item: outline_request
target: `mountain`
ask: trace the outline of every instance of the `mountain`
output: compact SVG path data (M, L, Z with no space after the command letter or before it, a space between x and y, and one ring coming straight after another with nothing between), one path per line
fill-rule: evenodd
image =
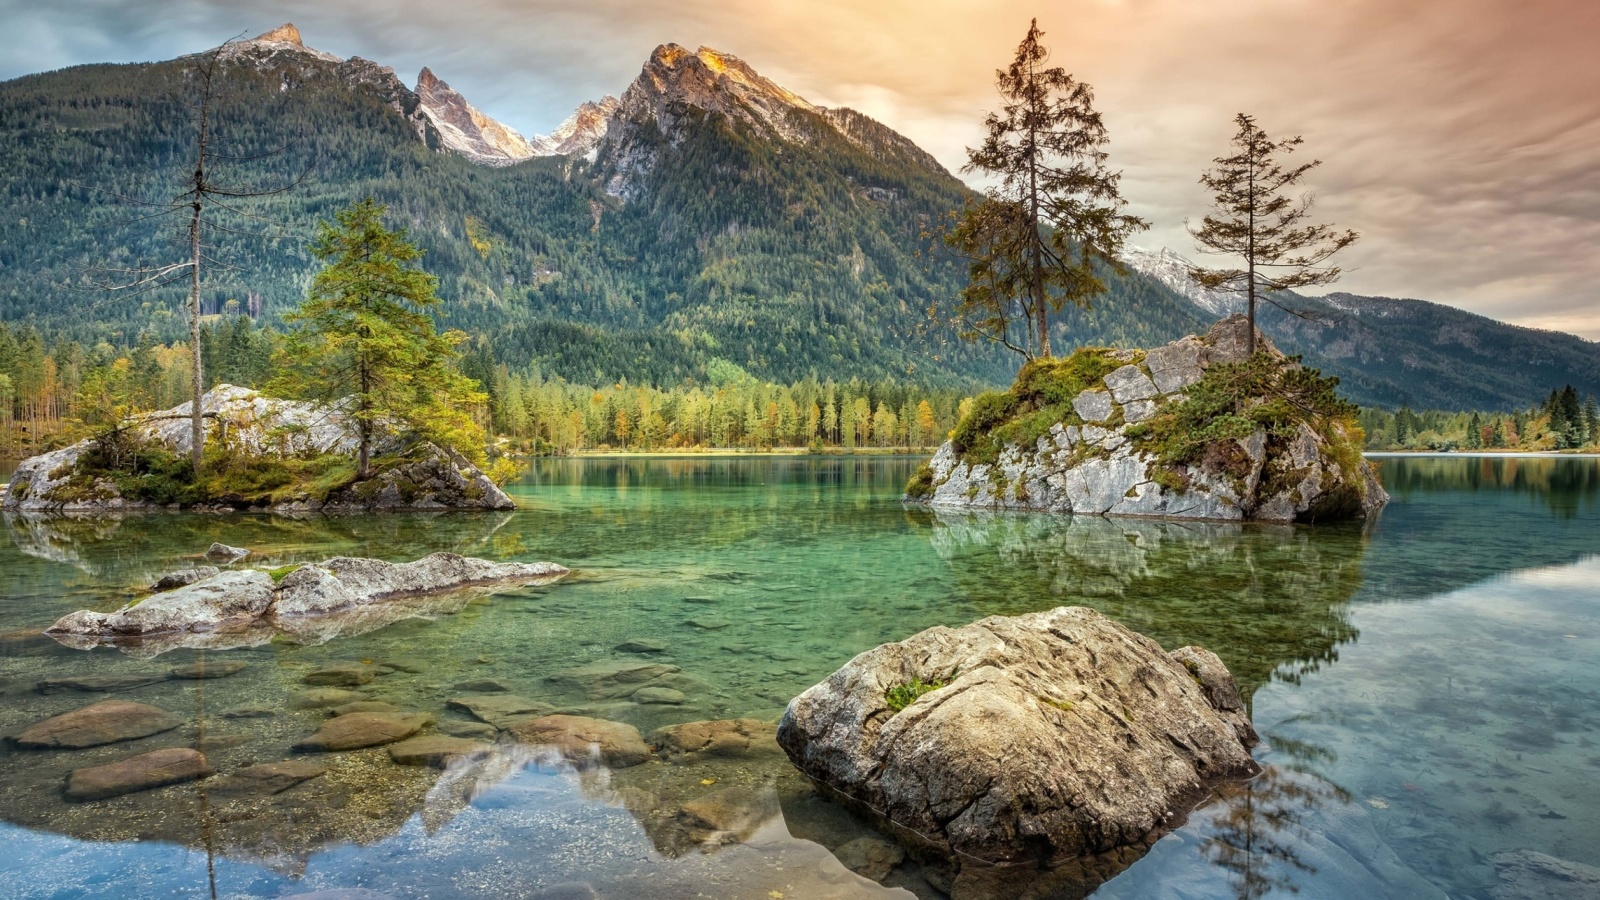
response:
M1573 335L1512 325L1445 305L1419 300L1360 296L1341 292L1315 297L1286 292L1276 296L1292 313L1266 302L1258 305L1258 325L1285 351L1303 355L1309 363L1341 378L1344 391L1359 404L1399 407L1484 410L1522 408L1569 382L1588 395L1600 392L1600 345ZM1132 268L1184 296L1204 315L1217 316L1244 311L1246 301L1242 296L1205 291L1188 279L1189 261L1170 249L1131 248L1122 259Z
M964 344L924 313L962 288L966 269L923 234L975 194L905 136L859 112L814 105L728 53L663 44L617 97L585 104L550 134L523 136L487 115L426 68L410 88L386 65L314 50L288 25L225 47L213 122L219 156L213 177L243 187L295 186L270 196L231 199L211 212L203 302L206 313L247 312L270 324L301 300L317 265L306 249L318 222L365 195L389 204L391 221L405 225L440 281L440 324L469 332L477 365L529 368L580 383L704 381L718 359L768 380L891 378L966 389L1010 382L1017 358L993 346ZM163 63L81 66L0 82L0 319L86 346L182 338L182 285L119 292L101 289L137 270L184 258L183 217L163 204L181 191L193 154L193 55ZM1351 325L1319 331L1263 318L1281 346L1337 375L1362 402L1445 406L1526 404L1567 381L1592 392L1593 345L1560 335L1541 342L1476 321L1465 331L1488 355L1459 343L1431 345L1423 319L1340 312ZM1059 345L1153 346L1207 328L1220 311L1172 289L1179 260L1166 259L1161 270L1116 279L1092 309L1064 311L1052 339Z

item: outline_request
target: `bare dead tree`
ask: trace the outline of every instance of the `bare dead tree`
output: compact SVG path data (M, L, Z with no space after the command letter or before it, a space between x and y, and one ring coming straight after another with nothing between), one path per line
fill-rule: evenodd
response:
M229 156L214 150L215 137L212 120L218 99L216 90L228 47L238 40L237 35L200 57L191 71L197 96L190 105L195 115L194 169L184 180L184 189L166 203L150 203L133 198L120 198L126 202L155 209L150 218L178 215L186 217L186 258L179 262L120 272L133 278L116 284L99 284L100 289L122 292L154 290L188 279L187 309L191 355L192 398L190 415L191 467L197 476L203 465L205 415L201 407L205 388L203 355L201 351L202 277L206 264L227 266L204 252L203 235L208 227L227 229L207 219L208 210L221 209L252 218L257 217L223 200L264 197L284 193L302 184L311 171L309 166L288 183L268 188L223 183L215 179L218 161L255 161L287 153L293 143L248 157Z

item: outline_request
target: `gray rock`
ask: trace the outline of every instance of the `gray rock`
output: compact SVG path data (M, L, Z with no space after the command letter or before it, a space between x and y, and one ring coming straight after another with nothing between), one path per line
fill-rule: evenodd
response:
M431 723L431 718L423 714L405 715L361 712L336 717L329 720L314 734L298 742L293 749L304 752L322 752L351 750L393 743L412 736Z
M491 748L490 743L458 737L435 735L426 735L412 738L389 745L387 749L393 761L399 765L426 766L437 768L446 768L455 760L479 758L487 755Z
M688 755L710 758L742 758L768 756L782 753L776 739L776 725L756 719L734 719L689 722L657 729L649 735L648 741L663 757L672 759Z
M260 706L247 706L235 708L225 711L220 714L223 718L236 719L257 719L272 718L277 715L277 710L270 707Z
M850 841L832 851L839 862L852 871L874 881L882 881L894 867L905 859L904 848L872 837L864 837Z
M589 700L619 699L631 696L642 687L666 676L678 673L682 670L675 665L634 660L607 660L592 663L558 672L547 677L547 681L581 690Z
M621 723L572 715L551 715L515 724L509 730L509 734L520 743L553 751L579 768L598 762L613 768L624 768L645 762L651 754L635 727Z
M1154 415L1158 408L1154 400L1142 399L1131 401L1124 406L1124 420L1128 425L1144 421Z
M629 697L633 702L648 705L681 705L686 701L686 695L682 692L671 688L661 687L645 687L637 690Z
M207 560L222 565L234 563L250 555L251 551L247 549L231 546L215 541L208 549L204 555Z
M518 722L555 713L555 707L550 704L531 700L508 694L492 694L452 698L447 701L448 707L465 711L489 725L502 729Z
M1204 346L1198 339L1190 337L1149 351L1146 356L1145 365L1150 371L1156 388L1163 394L1172 394L1199 381L1203 377L1202 358Z
M1107 391L1090 389L1082 392L1072 400L1072 404L1075 411L1085 422L1102 422L1110 418L1113 412L1112 397Z
M187 748L168 748L138 755L115 763L94 767L75 769L70 772L64 793L65 799L74 802L92 801L194 780L212 775L214 771L200 752Z
M220 570L213 566L201 566L168 573L158 578L151 586L151 590L157 592L169 591L195 583L218 574Z
M660 653L666 651L666 644L662 642L648 639L634 639L619 644L614 649L619 652L646 654Z
M550 563L500 563L448 553L435 553L413 562L396 564L372 559L339 557L320 564L303 566L285 577L279 585L272 613L280 617L325 614L357 605L399 597L414 596L476 587L520 585L551 582L569 573L566 568Z
M500 693L510 691L507 686L497 681L489 679L480 679L455 684L452 690L485 693Z
M778 742L801 771L925 839L938 852L993 862L1064 860L1149 843L1150 836L1172 826L1220 780L1255 775L1259 770L1248 750L1258 741L1244 710L1213 707L1207 693L1228 696L1219 684L1208 690L1184 664L1151 641L1086 608L1064 607L1012 618L993 616L959 629L937 627L859 655L827 680L792 700L778 728ZM914 681L945 683L897 712L888 705L889 690ZM1202 660L1205 677L1221 679L1208 656L1187 648L1183 659Z
M357 687L370 682L377 676L372 666L359 663L340 663L326 666L306 674L301 678L304 683L312 685L336 687Z
M70 634L111 638L152 636L186 632L215 632L247 628L264 614L274 599L274 584L265 572L249 570L223 572L201 581L163 593L153 595L113 613L100 613L84 610L64 616L46 631L52 634Z
M236 770L219 785L207 787L211 790L222 793L272 795L280 793L306 781L322 776L328 771L325 765L309 760L290 760L280 762L249 765Z
M131 701L108 700L49 718L28 727L14 739L17 746L29 749L80 749L145 737L174 729L183 724L183 720L164 709Z
M1154 398L1159 392L1156 386L1138 365L1129 364L1120 367L1104 377L1104 382L1112 397L1119 404L1125 405L1134 401Z
M160 673L119 675L91 676L46 679L37 683L37 691L42 694L52 694L68 692L121 692L167 681L168 677Z
M1600 868L1569 861L1527 849L1496 853L1493 858L1496 879L1493 900L1592 900L1600 895Z
M236 660L214 661L206 660L173 667L170 671L171 678L190 680L205 680L229 677L243 671L247 664Z

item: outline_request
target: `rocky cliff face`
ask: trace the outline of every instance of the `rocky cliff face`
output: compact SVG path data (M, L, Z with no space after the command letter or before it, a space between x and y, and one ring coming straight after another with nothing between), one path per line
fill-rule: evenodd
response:
M420 100L420 109L438 130L443 146L475 162L497 166L510 165L540 154L538 147L513 129L485 115L425 66L419 75L415 92Z
M1150 351L1080 351L1070 359L1026 368L1011 392L979 398L973 411L908 488L907 499L940 507L1035 510L1084 514L1289 523L1375 515L1389 498L1359 453L1360 438L1343 403L1332 395L1333 384L1283 356L1258 332L1261 351L1252 361L1245 352L1248 324L1237 314L1216 324L1204 337L1191 336Z
M617 111L620 105L618 98L608 95L597 101L587 101L582 104L549 135L535 139L537 152L542 155L561 155L582 156L592 154L600 142L608 133L610 119Z

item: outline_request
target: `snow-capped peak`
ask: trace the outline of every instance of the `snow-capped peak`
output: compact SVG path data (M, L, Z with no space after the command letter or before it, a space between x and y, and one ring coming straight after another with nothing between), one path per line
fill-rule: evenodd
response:
M434 125L444 146L474 161L490 165L509 165L539 154L535 145L516 131L481 112L425 66L419 74L415 91L420 101L420 109Z
M1127 266L1157 281L1193 302L1212 315L1224 316L1243 310L1244 302L1238 295L1209 291L1196 284L1188 274L1194 263L1169 248L1151 249L1131 245L1124 248L1122 259Z

